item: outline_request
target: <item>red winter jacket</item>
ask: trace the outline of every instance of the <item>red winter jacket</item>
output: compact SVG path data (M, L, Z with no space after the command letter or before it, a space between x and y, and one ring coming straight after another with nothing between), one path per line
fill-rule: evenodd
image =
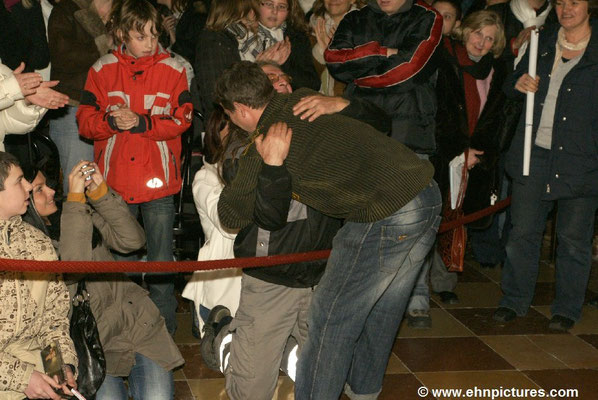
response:
M184 67L159 46L154 56L135 58L123 53L122 47L102 57L90 68L78 111L76 115L81 136L94 140L95 159L109 186L121 195L127 203L141 203L165 197L179 192L181 187L180 164L181 145L180 136L190 126L192 107ZM140 116L139 126L128 131L120 131L109 113L123 103Z

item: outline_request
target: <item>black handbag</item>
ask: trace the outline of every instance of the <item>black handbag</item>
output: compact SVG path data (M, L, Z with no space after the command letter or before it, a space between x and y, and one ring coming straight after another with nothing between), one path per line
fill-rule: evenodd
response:
M93 400L97 391L103 382L106 374L106 360L100 340L96 321L92 313L89 300L89 294L86 290L85 281L82 280L78 282L77 292L73 299L73 305L72 314L70 322L70 336L73 341L78 358L78 365L77 390L88 400Z
M463 204L463 211L465 215L468 215L484 209L493 205L498 199L500 180L498 176L498 166L495 166L490 169L484 169L482 165L478 165L469 171L469 177L468 184ZM467 224L468 228L479 230L484 230L490 227L493 221L494 215L490 214Z

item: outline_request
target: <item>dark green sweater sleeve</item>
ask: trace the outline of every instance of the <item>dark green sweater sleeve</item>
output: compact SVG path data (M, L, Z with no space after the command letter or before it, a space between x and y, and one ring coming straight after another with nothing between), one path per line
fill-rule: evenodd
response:
M263 165L262 159L252 145L246 155L242 156L239 160L239 165L236 176L231 183L225 186L220 196L218 204L218 212L220 220L223 226L232 229L241 229L253 222L253 217L256 195L257 180Z

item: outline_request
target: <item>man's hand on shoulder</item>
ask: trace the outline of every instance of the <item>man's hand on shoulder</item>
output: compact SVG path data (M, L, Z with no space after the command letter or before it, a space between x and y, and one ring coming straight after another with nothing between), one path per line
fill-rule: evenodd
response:
M258 136L255 141L257 150L266 164L273 166L281 166L288 155L292 136L292 130L283 122L278 122L270 126L266 136L262 135Z
M322 115L332 114L341 111L349 105L350 101L342 97L333 97L321 95L313 95L311 96L307 96L301 99L293 108L293 114L303 120L307 119L310 123L317 118Z

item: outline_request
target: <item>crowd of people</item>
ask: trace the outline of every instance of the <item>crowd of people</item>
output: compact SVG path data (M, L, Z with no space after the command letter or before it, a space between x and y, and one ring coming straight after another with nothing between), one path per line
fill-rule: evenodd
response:
M401 320L418 329L431 328L430 292L436 292L443 303L456 304L457 273L448 271L437 243L438 224L456 208L470 214L511 195L510 209L469 224L468 234L474 259L486 268L501 268L503 296L493 315L496 324L515 323L531 306L538 272L542 240L548 216L556 207L556 287L549 329L566 332L580 319L591 268L595 213L598 206L598 103L598 43L592 36L598 0L423 1L419 0L3 0L0 15L0 259L59 261L173 261L174 200L183 184L181 135L193 129L201 132L203 164L193 180L192 190L204 237L198 260L254 257L332 249L328 259L273 266L193 273L181 294L192 301L203 362L225 375L227 396L237 400L272 399L280 369L295 381L295 399L376 399L382 389L384 374ZM185 363L173 339L176 328L175 273L89 274L0 271L0 399L60 399L84 388L83 395L100 400L165 400L174 398L173 370ZM56 146L63 180L50 179L47 156L4 148L5 135L27 134L43 125ZM87 353L70 315L82 301L88 301L95 328L90 334L101 344ZM529 174L524 174L525 97L535 92ZM101 378L92 385L81 380L89 371L89 357L97 357ZM462 202L456 200L455 173L464 179ZM61 374L50 372L46 361L59 355ZM533 32L540 31L537 55L529 49ZM537 57L537 75L528 72L531 57Z

